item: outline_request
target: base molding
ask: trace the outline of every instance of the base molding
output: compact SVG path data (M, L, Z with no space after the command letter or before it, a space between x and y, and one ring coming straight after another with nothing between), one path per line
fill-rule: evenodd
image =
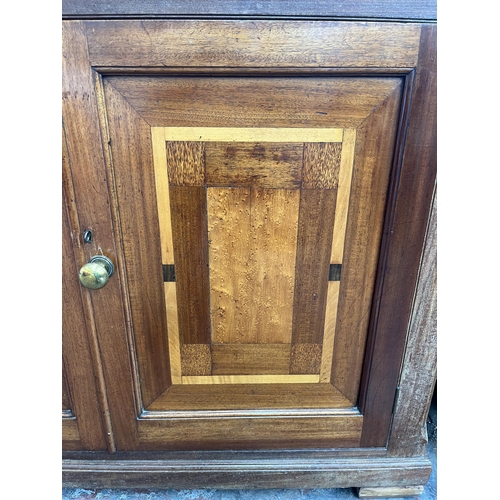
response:
M423 492L424 488L423 486L408 486L404 487L394 487L362 488L358 488L358 497L362 499L393 498L415 497L418 496Z
M97 453L87 459L78 454L73 458L63 458L62 477L63 487L104 488L153 488L176 489L257 489L280 488L339 488L358 487L361 492L385 489L402 489L427 484L431 471L431 463L427 456L408 458L402 458L341 456L323 451L306 452L292 451L273 453L253 452L194 452L155 454L149 456L145 453L139 454L116 453L111 455Z

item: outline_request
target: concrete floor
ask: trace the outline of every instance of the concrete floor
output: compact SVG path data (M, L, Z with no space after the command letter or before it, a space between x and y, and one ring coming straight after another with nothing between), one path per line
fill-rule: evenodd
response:
M125 490L63 488L62 500L180 500L353 500L358 498L354 489L334 489L256 490ZM423 492L417 499L422 500L437 500L437 405L434 397L427 423L429 438L428 453L433 465L433 469L430 479Z

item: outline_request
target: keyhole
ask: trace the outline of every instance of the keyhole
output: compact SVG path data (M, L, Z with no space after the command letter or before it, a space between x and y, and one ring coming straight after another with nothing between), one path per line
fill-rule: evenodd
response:
M89 243L92 241L92 237L93 235L91 230L85 230L83 234L83 239L85 243Z

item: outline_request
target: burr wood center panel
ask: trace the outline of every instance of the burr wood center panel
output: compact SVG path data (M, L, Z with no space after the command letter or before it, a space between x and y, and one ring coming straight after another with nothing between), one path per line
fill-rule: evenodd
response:
M330 381L333 341L352 168L354 131L339 129L164 128L152 127L156 186L159 215L172 382L176 384L225 384L314 383Z

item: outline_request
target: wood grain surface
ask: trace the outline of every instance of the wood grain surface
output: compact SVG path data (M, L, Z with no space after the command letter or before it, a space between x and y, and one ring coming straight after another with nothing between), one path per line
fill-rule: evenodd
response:
M217 410L224 409L229 410L270 409L287 409L328 408L351 408L350 402L330 384L301 383L251 384L233 384L229 386L224 384L196 385L173 385L161 396L146 409L150 411L166 411Z
M68 152L71 164L71 180L77 211L78 226L80 230L91 229L94 235L93 242L85 246L75 257L77 269L85 263L91 256L101 252L116 262L117 255L110 209L111 203L105 180L109 177L104 160L99 123L96 94L88 58L87 41L81 22L63 23L62 87L63 91L62 112ZM119 275L107 283L105 290L91 292L84 290L82 295L87 323L87 334L98 357L92 359L99 383L120 380L120 384L101 398L101 414L106 425L107 449L112 452L116 446L134 447L136 432L133 376L130 371L130 360L127 342L123 342L124 334L127 330L123 309L124 299ZM112 434L109 420L112 412L112 419ZM82 140L82 131L85 131L85 140ZM96 422L87 421L90 427Z
M63 191L62 202L62 255L65 267L62 282L62 355L63 409L68 409L78 419L63 419L63 449L88 449L101 450L106 449L105 428L101 412L100 402L100 393L92 363L91 347L87 337L85 308L82 300L72 241L75 233L70 221L67 195ZM65 191L71 192L70 180L66 175L69 173L69 161L65 139L63 135L63 168L65 172L66 187Z
M340 287L332 365L331 382L337 388L354 404L357 400L363 364L380 248L389 180L391 171L397 126L397 120L402 92L401 85L387 96L357 130L351 192L349 203L343 258L342 277Z
M204 488L244 489L295 488L299 489L334 488L351 488L353 484L366 484L402 487L406 485L425 484L428 480L432 464L426 457L389 459L382 455L379 448L355 450L338 448L333 450L296 450L292 453L288 450L278 452L271 450L262 452L254 451L186 452L172 452L139 452L125 458L117 457L113 460L102 454L65 453L63 461L63 486L68 487L90 487L113 488L119 486L150 489L154 487L183 489ZM256 461L262 466L259 470L255 468Z
M151 135L155 181L156 196L158 213L158 221L160 233L161 255L163 264L174 264L174 258L172 236L171 214L169 186L169 180L167 170L166 144L164 128L151 128Z
M211 287L210 296L213 342L218 343L289 343L292 325L292 311L294 296L294 271L297 242L297 225L299 198L299 190L209 188L207 192L208 200L210 272Z
M159 420L142 420L139 428L142 450L160 449L165 450L174 449L178 450L257 449L287 448L291 449L306 448L354 447L359 446L363 417L359 415L340 416L282 418L278 417L264 418L213 418L188 420L184 419L171 419L167 422Z
M167 163L167 168L169 179L170 186L205 186L205 173L204 146L202 142L171 141L167 141L166 145Z
M209 293L210 288L208 262L207 219L207 206L206 191L203 186L170 186L170 192L173 240L176 271L176 285L178 312L179 334L181 344L209 344L211 340L210 325Z
M331 378L333 352L337 319L338 302L340 285L339 281L328 282L328 286L326 306L324 328L320 374L320 382L325 383L329 383Z
M206 182L208 186L243 187L278 189L299 189L302 178L303 148L302 143L294 144L272 143L266 142L260 143L219 142L206 144Z
M395 196L389 203L393 215L386 230L387 238L382 243L386 266L382 288L375 298L378 307L377 332L370 358L378 361L367 365L365 371L368 383L360 405L368 419L363 431L363 442L365 446L386 445L392 417L392 405L401 367L421 258L432 200L437 168L436 53L436 26L429 25L423 27L419 54L418 69L415 76L413 94L408 112L411 117L404 147L404 155L400 153L401 169L397 191L391 190ZM395 303L398 308L398 315L394 314ZM382 393L379 389L382 383L385 389ZM388 360L402 360L396 364Z
M343 134L340 168L338 180L337 202L336 203L334 229L330 262L332 264L339 264L343 262L343 258L346 228L347 224L349 202L351 194L351 184L352 180L356 138L356 130L352 129L344 129Z
M134 327L134 340L141 381L141 392L145 406L156 398L171 384L168 357L167 321L163 279L161 247L156 195L156 191L150 128L110 84L105 81L104 88L109 136L113 145L112 158L121 233L131 314Z
M424 490L424 486L401 486L399 487L366 487L358 489L358 497L362 499L375 499L379 498L383 499L396 498L417 497L422 494Z
M187 67L294 67L341 67L360 68L373 67L384 68L413 67L417 60L420 29L418 25L394 23L332 22L317 21L313 24L301 21L280 22L276 21L195 21L189 20L169 21L151 20L135 21L86 21L90 61L94 67ZM279 51L272 49L279 46Z
M317 142L310 137L306 139L290 135L290 128L327 129L327 137L318 142L338 142L342 140L333 130L334 137L330 138L330 128L356 128L371 114L375 107L400 85L400 79L392 77L374 77L366 78L349 76L324 78L311 76L307 78L291 77L272 78L262 75L258 77L221 77L199 78L176 76L163 77L121 76L110 76L106 78L122 95L147 123L154 127L169 127L183 129L193 127L194 138L167 134L167 140L200 140L200 136L208 140L202 129L199 136L197 128L285 128L283 140L294 142ZM211 130L215 135L212 140L245 140L240 130L233 132L233 139L219 136L219 131ZM262 136L255 137L256 130L251 130L248 139L262 142ZM273 142L280 142L276 136L273 130Z
M342 147L341 143L305 143L303 153L303 172L302 187L305 189L337 189L339 180L339 174L341 154Z
M212 375L260 375L289 374L290 354L290 344L214 344L212 347L212 360L213 364L212 371Z
M304 374L300 375L287 375L277 374L269 375L266 374L262 375L223 375L201 376L182 376L182 384L192 385L219 384L223 385L238 384L264 384L268 385L285 384L310 384L319 382L319 376L317 375Z
M338 21L136 20L64 22L63 111L69 154L75 161L70 168L80 227L94 230L94 243L75 252L76 268L98 249L116 261L118 272L103 291L83 292L89 337L99 349L92 361L98 380L104 383L114 435L108 439L108 450L154 449L263 448L385 446L389 434L390 404L400 367L413 296L435 173L434 103L435 71L434 27L410 23ZM356 415L222 419L204 418L195 421L184 418L137 420L141 392L148 406L179 388L201 388L196 384L170 385L167 330L169 323L162 263L188 268L176 245L175 234L190 241L200 270L209 268L209 243L200 249L199 234L208 234L206 186L169 185L170 205L182 206L183 219L171 214L175 262L163 262L159 221L149 218L158 214L150 133L152 125L166 127L356 128L356 149L342 262L331 262L338 253L330 239L327 257L319 256L321 262L343 264L333 350L331 378L347 409L359 400L365 416ZM211 295L207 277L201 271L182 298L178 287L175 299L179 305L179 360L182 344L208 347L210 340L210 310L208 303L190 310L194 301L188 295L192 289L205 287L204 297ZM295 354L317 362L317 356L303 355L323 347L323 334L296 342L292 333ZM285 392L294 385L306 387L307 383L279 384L279 373L271 384L235 384L231 386L275 388L274 403L286 399ZM281 77L280 70L305 75L307 71L343 71L339 77ZM181 315L191 318L198 314L205 318L204 328L185 328ZM368 345L364 350L374 289L376 315ZM188 189L190 205L206 217L195 229L187 207ZM173 71L183 72L213 72L210 78L171 75ZM376 281L379 248L383 259L384 280ZM181 167L175 183L194 182ZM418 473L406 473L405 485L414 485ZM363 359L367 378L358 394ZM130 76L164 71L167 77ZM326 309L329 281L320 295ZM137 331L153 330L136 344ZM99 97L102 74L107 95ZM224 384L206 384L198 394L208 387L225 388ZM109 78L104 71L130 75ZM315 387L332 388L329 383L313 383ZM148 355L153 361L148 369L143 363ZM299 214L297 241L302 241ZM146 373L140 392L136 383ZM338 196L329 204L335 213ZM336 188L317 191L335 194ZM309 265L306 257L294 260ZM430 471L420 463L416 469ZM374 77L381 70L388 75ZM326 180L312 177L317 184ZM430 119L431 127L422 126Z
M169 359L171 378L172 384L180 383L182 372L181 367L180 346L179 331L178 312L177 299L176 282L166 282L164 286L167 320L168 333L169 351Z
M207 344L189 344L183 343L180 347L181 364L183 376L210 376L212 373L212 369L211 346Z
M257 143L277 142L281 143L312 142L342 142L343 130L340 128L331 128L327 127L317 128L292 128L282 127L276 128L256 127L252 128L230 127L204 127L200 126L192 127L179 127L163 127L164 135L166 141L186 141L219 142L248 142ZM213 98L211 95L206 98Z
M388 448L390 456L416 456L424 454L428 443L427 436L422 431L426 424L437 375L437 195L435 195L426 235L425 245L418 280L402 371L399 382L399 394L398 403L395 409ZM414 401L409 404L410 394Z
M302 189L300 195L300 207L297 242L297 257L295 265L295 290L293 310L292 343L322 344L323 339L324 323L328 284L328 278L337 192L333 190L320 190Z

